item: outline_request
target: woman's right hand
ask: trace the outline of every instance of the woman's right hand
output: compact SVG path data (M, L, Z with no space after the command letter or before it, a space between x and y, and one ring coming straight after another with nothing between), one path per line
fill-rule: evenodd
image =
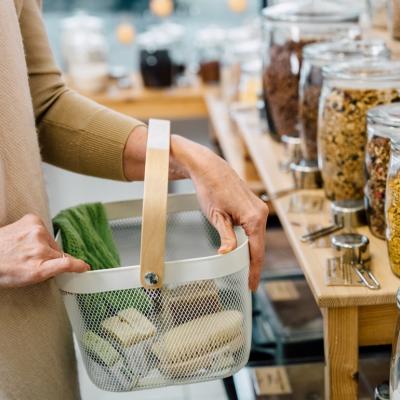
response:
M89 265L83 261L70 256L64 255L40 218L32 214L28 214L14 223L0 228L0 288L10 288L21 287L42 282L61 273L68 272L84 272L90 269Z

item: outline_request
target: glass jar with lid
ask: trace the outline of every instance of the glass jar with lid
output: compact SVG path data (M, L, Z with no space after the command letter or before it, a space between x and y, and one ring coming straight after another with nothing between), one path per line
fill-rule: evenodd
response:
M175 84L178 76L184 72L187 61L184 57L183 44L184 40L185 28L179 24L169 23L164 23L149 27L147 31L139 35L138 42L140 66L140 70L144 86L155 88L169 87Z
M371 232L377 237L385 240L386 230L385 198L390 155L390 137L396 138L400 138L400 104L394 103L394 104L379 106L368 111L367 118L367 122L368 140L366 148L365 161L366 180L365 193L365 200L367 211L368 221Z
M387 177L385 207L386 217L386 237L390 264L392 270L395 275L400 276L400 103L397 108L393 108L391 112L391 126L387 128L391 143L390 152L390 159Z
M400 101L400 61L376 61L364 60L337 64L323 68L323 85L320 99L318 125L318 162L322 172L325 193L329 200L355 200L364 198L365 177L364 162L367 137L366 115L368 110L376 106Z
M226 32L224 29L214 26L210 26L199 31L196 36L197 53L199 68L199 74L203 82L208 84L220 82L220 63L223 53L224 45L224 41L226 37Z
M317 131L318 109L323 79L322 78L322 67L345 61L364 59L390 59L390 52L383 39L352 40L350 39L343 39L338 41L311 44L304 47L303 52L303 61L300 76L299 99L299 131L302 142L302 147L303 157L308 160L317 160Z
M64 68L69 76L74 87L85 92L98 92L104 89L107 83L108 73L108 48L106 39L103 28L103 21L99 18L82 13L76 15L65 19L62 23L61 48Z
M360 31L358 26L359 12L325 1L306 0L304 1L293 1L266 8L263 12L264 18L263 81L263 88L265 103L271 134L277 139L285 135L298 136L296 125L298 120L298 89L299 77L302 60L302 49L307 44L334 38L357 37Z

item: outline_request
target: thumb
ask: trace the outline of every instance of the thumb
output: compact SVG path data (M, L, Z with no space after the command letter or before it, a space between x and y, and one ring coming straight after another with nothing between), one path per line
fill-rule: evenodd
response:
M220 237L221 244L218 253L221 254L225 254L235 249L237 244L236 236L233 227L232 221L230 217L219 212L215 212L212 223L215 228L218 232Z
M64 257L53 259L48 260L42 263L40 267L40 271L43 280L45 280L58 275L62 273L69 272L74 272L79 273L88 271L91 267L83 261L68 255Z

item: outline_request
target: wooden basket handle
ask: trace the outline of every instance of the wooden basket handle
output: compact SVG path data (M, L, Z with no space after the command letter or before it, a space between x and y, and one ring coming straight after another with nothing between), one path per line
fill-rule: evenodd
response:
M170 146L170 121L152 119L149 121L147 145L144 184L144 190L142 220L140 264L141 283L144 288L151 289L159 288L163 286L166 230L168 186Z

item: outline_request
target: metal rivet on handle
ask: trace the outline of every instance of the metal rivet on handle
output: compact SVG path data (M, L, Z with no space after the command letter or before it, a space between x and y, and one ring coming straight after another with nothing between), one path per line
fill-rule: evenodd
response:
M147 285L152 286L156 285L159 281L159 278L157 274L153 272L148 272L144 277L145 281Z

